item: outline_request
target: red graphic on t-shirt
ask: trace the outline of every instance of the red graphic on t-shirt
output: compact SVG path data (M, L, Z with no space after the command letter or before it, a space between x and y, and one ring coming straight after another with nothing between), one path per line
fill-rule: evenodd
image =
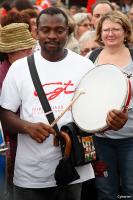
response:
M59 96L61 93L68 94L70 94L74 92L74 90L70 90L69 88L74 86L74 85L70 79L68 82L63 83L63 82L47 83L42 85L43 88L50 86L52 86L52 85L56 87L53 89L54 90L47 93L46 92L46 96L48 97L48 100L52 100ZM34 90L34 95L37 96L38 96L37 92L35 91Z

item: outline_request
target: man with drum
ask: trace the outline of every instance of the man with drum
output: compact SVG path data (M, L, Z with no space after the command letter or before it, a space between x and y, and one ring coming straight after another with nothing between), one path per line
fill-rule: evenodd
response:
M15 62L10 69L7 75L3 85L1 98L2 116L3 120L6 124L8 126L17 132L19 132L18 137L18 144L15 164L14 177L14 200L45 200L55 200L55 191L57 190L56 183L54 179L54 175L55 169L61 157L61 150L59 146L55 147L53 144L53 134L55 134L55 130L49 125L45 114L42 109L37 95L32 82L27 63L27 58L23 58ZM68 35L68 29L69 29L67 16L60 9L51 7L42 11L38 17L37 22L37 33L39 42L41 47L41 51L39 51L34 54L35 62L39 76L41 82L46 94L55 117L56 119L61 112L65 109L72 99L77 86L83 75L88 71L94 68L93 62L69 50L64 48ZM80 200L82 182L94 178L94 173L91 164L87 164L76 168L77 171L81 178L74 182L63 189L71 193L71 199L76 200ZM124 126L127 120L127 114L125 114L120 111L112 110L107 117L108 126L116 130ZM73 121L70 108L57 123L59 128L63 125ZM20 117L15 114L18 108L20 106ZM64 200L71 200L66 197L64 197Z

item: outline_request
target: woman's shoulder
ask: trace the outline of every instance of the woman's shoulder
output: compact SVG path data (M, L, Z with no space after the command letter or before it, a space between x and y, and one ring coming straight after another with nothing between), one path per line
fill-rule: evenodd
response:
M100 47L90 52L86 57L88 58L94 63L100 53L103 49L104 48Z
M128 48L131 56L132 58L133 61L133 48Z

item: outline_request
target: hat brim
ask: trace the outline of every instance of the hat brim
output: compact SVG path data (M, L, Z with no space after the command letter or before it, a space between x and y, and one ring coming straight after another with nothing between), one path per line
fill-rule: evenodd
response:
M34 48L36 44L37 43L35 39L31 38L31 39L26 40L22 42L21 41L15 42L13 42L9 44L10 43L4 43L0 41L0 52L3 53L10 53L26 49Z

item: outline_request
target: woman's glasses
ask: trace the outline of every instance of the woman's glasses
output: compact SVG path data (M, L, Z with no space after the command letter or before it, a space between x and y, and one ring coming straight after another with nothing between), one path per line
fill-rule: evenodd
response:
M107 34L111 32L113 33L117 33L116 34L121 32L123 29L121 28L106 28L108 29L103 29L102 31L103 33L107 33Z

